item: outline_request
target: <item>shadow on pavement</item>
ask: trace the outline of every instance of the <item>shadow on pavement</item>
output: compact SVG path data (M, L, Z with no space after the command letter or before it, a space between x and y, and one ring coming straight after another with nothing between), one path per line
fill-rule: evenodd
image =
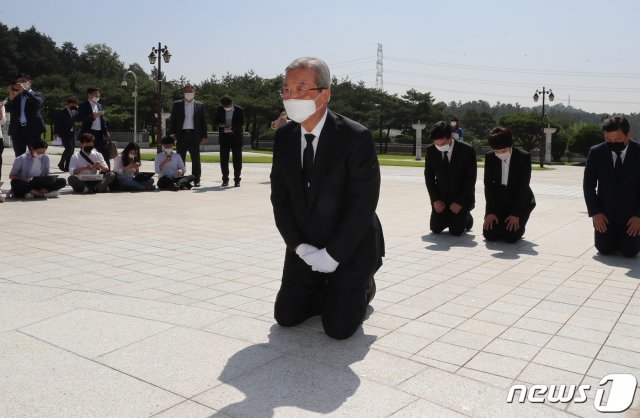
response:
M611 267L626 268L628 269L626 275L632 278L636 279L640 279L640 261L638 256L631 258L627 258L620 255L603 255L599 253L593 256L593 259L603 264Z
M537 255L538 253L534 248L538 245L526 240L520 240L512 244L504 242L493 242L485 241L487 249L496 251L500 251L490 255L500 259L518 259L522 255Z
M303 332L294 328L284 328L274 324L270 330L268 343L258 345L272 350L257 350L256 345L247 347L230 358L220 376L220 380L244 394L244 399L226 406L213 416L254 417L272 417L277 407L292 407L319 414L328 414L337 410L356 392L361 382L359 378L348 366L363 359L377 336L365 335L361 327L350 339L339 341L333 340L321 333ZM255 354L272 352L273 349L284 354L273 360L267 358L261 366L235 378L232 372L250 360L255 363Z
M427 235L422 236L422 240L426 242L434 244L426 247L427 250L438 251L447 251L454 247L472 248L477 246L478 244L475 240L475 236L466 233L459 236L453 236L447 232L444 232L440 234L435 234L431 233Z

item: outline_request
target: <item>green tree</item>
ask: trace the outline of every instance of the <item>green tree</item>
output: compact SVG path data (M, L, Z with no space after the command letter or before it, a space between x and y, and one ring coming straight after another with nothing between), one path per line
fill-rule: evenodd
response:
M599 126L591 124L584 124L578 128L569 146L570 152L581 154L585 156L587 155L591 147L603 141L603 135Z
M541 127L540 120L537 114L533 113L517 113L502 117L499 122L499 125L511 129L514 138L514 142L525 150L530 151L539 145L541 136Z

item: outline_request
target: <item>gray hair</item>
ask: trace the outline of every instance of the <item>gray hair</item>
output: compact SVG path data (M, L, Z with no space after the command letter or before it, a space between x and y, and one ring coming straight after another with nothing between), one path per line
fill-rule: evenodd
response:
M331 85L331 79L329 67L323 59L312 57L301 57L291 62L285 69L285 74L292 70L303 69L311 69L315 74L315 80L318 86L323 88L330 89Z

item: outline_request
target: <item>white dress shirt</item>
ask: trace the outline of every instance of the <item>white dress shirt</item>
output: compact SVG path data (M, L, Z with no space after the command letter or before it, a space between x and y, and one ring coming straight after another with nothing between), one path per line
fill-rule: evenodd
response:
M80 153L84 151L77 151L71 158L69 164L69 173L73 175L75 170L79 168L86 167L89 163ZM88 156L90 160L94 163L99 162L106 166L106 163L102 154L97 151L94 148ZM94 168L83 172L80 174L94 175L99 173L99 170Z
M314 135L315 137L312 142L312 144L314 151L314 161L316 152L321 131L326 121L327 111L326 111L321 119L311 132L307 131L301 124L301 167L304 163L304 151L306 147L307 143L305 135L310 133Z
M94 118L91 128L92 130L99 131L101 130L101 116ZM92 101L89 101L90 105L91 103L92 111L93 113L98 112L99 112L99 109L98 104Z
M506 160L500 160L502 169L501 184L505 186L508 184L508 180L510 164L512 154L511 152Z
M190 103L185 100L184 103L184 113L185 115L183 124L182 129L194 129L194 113L195 101L192 100Z

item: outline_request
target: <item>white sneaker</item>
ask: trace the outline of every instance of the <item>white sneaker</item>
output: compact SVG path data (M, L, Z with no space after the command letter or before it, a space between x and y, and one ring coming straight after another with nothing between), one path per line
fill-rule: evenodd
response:
M51 191L44 194L44 197L49 198L57 198L59 196L59 192L57 191Z
M26 199L30 199L34 198L34 195L30 193L26 193L24 197Z

